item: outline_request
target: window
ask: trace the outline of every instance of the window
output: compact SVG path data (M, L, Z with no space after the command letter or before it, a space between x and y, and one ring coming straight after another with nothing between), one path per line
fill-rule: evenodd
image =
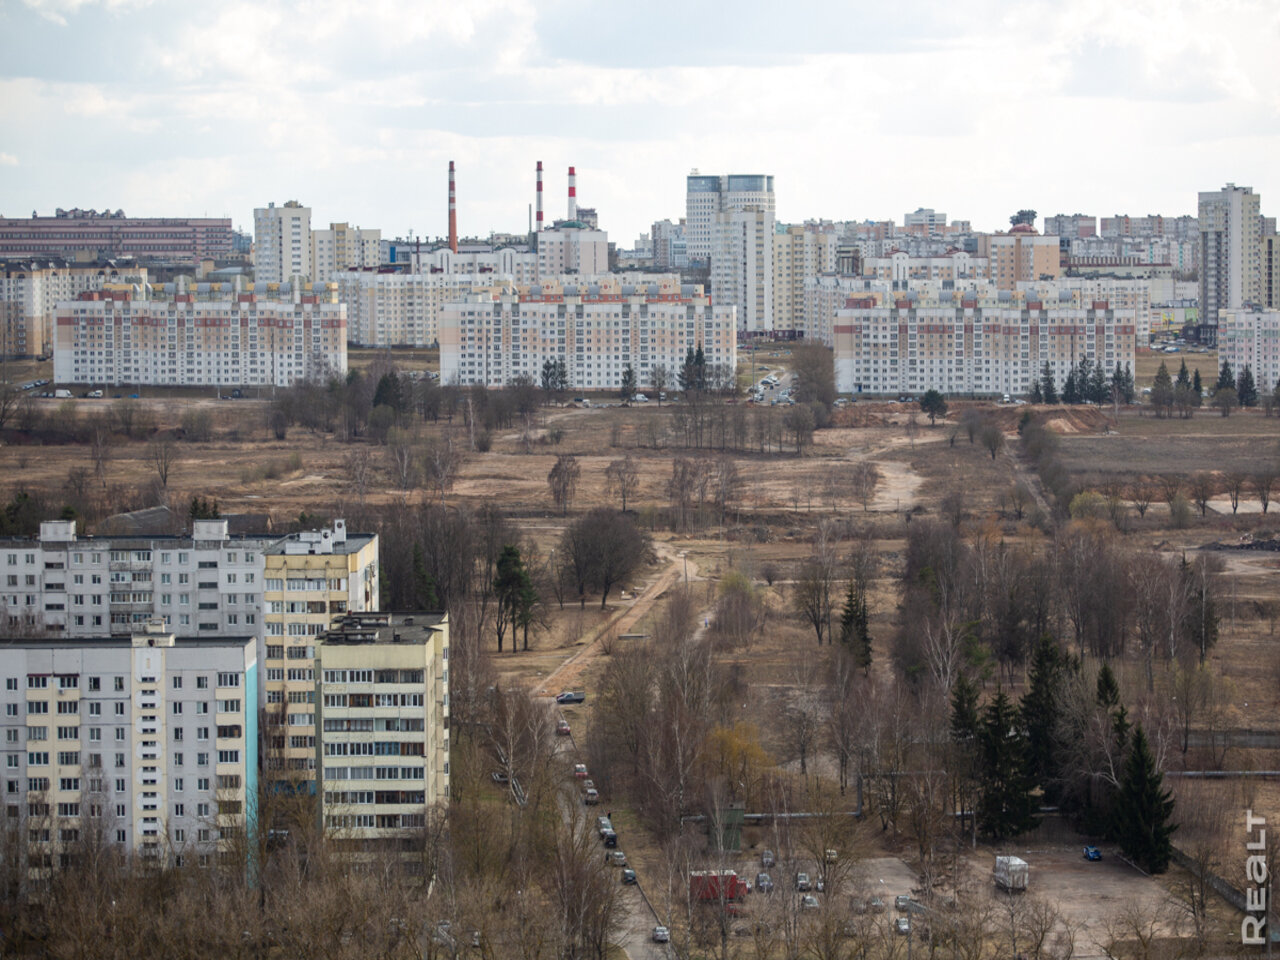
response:
M28 689L44 689L48 687L48 676L39 676L29 675L27 678L27 685Z
M174 676L172 679L172 683L173 689L181 689L183 685L182 676ZM180 712L179 710L174 712Z
M197 754L197 766L207 766L209 761L209 754L206 752L201 752Z
M28 766L47 766L49 762L49 756L48 752L28 752Z
M172 702L172 713L175 715L181 715L183 711L183 703L179 701Z
M88 689L91 691L99 691L101 687L101 678L96 676L88 678Z
M48 714L48 709L49 705L47 701L27 701L27 710L28 714Z
M10 677L6 679L6 690L14 691L18 689L17 677Z
M185 805L181 803L174 804L174 816L180 818L185 816Z
M240 760L240 750L218 750L218 763L238 763Z
M79 675L65 675L59 677L59 689L77 689L79 685Z
M209 737L209 727L197 727L197 740L207 740Z
M208 689L208 676L199 676L196 683L197 689Z
M235 673L219 673L217 684L220 687L240 687L240 675Z

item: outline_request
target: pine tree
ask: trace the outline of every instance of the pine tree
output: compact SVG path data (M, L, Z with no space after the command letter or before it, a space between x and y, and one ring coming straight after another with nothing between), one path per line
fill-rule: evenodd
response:
M978 825L984 834L998 841L1022 834L1036 825L1037 802L1033 794L1034 784L1027 772L1026 736L1020 726L1018 712L1004 692L1000 689L985 709L979 735L982 789L977 811Z
M1043 363L1041 374L1041 385L1043 397L1044 404L1057 404L1059 401L1052 372L1048 360Z
M1157 874L1167 871L1172 853L1171 837L1177 826L1169 822L1175 805L1170 791L1163 787L1163 774L1157 767L1143 728L1138 724L1134 730L1113 812L1114 832L1123 854L1148 873Z
M1236 386L1240 407L1252 407L1258 404L1258 394L1253 373L1250 364L1245 364L1238 378Z
M1235 377L1229 361L1223 361L1220 370L1218 379L1214 389L1215 394L1219 390L1227 388L1235 389L1236 383Z
M869 676L869 672L872 661L872 645L869 630L869 614L866 596L864 591L859 591L857 614L855 628L854 649L858 666L862 668L865 676Z
M1021 718L1026 731L1028 775L1047 792L1058 776L1055 736L1059 713L1057 691L1061 685L1066 661L1055 639L1046 633L1036 646L1028 676L1027 689L1020 703Z
M622 374L619 394L621 399L625 402L629 402L635 394L636 390L636 376L632 367L629 363L624 369Z
M1124 389L1124 398L1126 403L1132 404L1136 397L1136 387L1134 375L1130 365L1126 364L1125 370Z
M1163 361L1159 367L1153 381L1152 391L1150 396L1152 405L1159 411L1167 411L1172 408L1174 397L1173 384L1166 365Z
M847 586L844 604L841 612L840 623L840 643L848 649L852 648L855 637L857 618L857 600L853 581L851 579Z
M1040 404L1044 402L1041 386L1039 381L1033 382L1029 398L1031 404Z
M1184 357L1181 361L1180 369L1174 382L1176 387L1184 385L1190 387L1190 376L1186 362Z
M1203 384L1198 366L1194 371L1192 383L1192 400L1195 407L1199 408L1203 402Z
M951 702L951 738L959 743L974 743L977 739L979 730L978 699L978 690L964 673L960 673L953 686Z

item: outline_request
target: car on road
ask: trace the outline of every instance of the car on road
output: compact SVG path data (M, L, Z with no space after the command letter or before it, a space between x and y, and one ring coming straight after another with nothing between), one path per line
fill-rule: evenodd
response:
M661 925L657 925L653 928L652 937L653 942L658 943L668 943L670 940L670 933L668 927Z
M897 917L894 922L894 928L896 933L903 935L909 934L911 929L910 925L910 921L908 917Z
M770 893L774 888L774 883L768 873L762 872L757 874L755 883L756 889L762 893Z
M765 867L771 867L775 865L775 857L772 850L766 849L761 853L761 865Z
M633 398L633 402L640 403L648 403L648 398L645 394L641 393L636 393Z
M869 902L869 909L875 913L881 913L885 912L886 906L883 898L877 896L872 898Z
M588 778L588 771L586 765L582 763L578 763L574 765L574 774L575 778L582 779Z
M608 831L612 830L612 826L610 818L607 816L597 817L596 824L597 830L601 837Z
M609 848L616 848L617 844L617 835L615 831L611 829L602 832L602 839L605 846Z
M564 691L557 695L555 699L556 703L561 704L583 703L585 700L585 692L577 691Z
M613 866L627 867L627 858L623 851L616 849L606 855L608 859L608 863Z
M812 888L812 884L809 875L804 872L800 872L795 875L795 887L797 891L804 892L809 892Z
M908 895L899 895L895 897L894 903L896 910L900 912L907 912L911 900Z
M568 722L562 719L557 722L556 731L557 735L563 736L567 736L571 734L571 728Z
M1089 861L1100 861L1102 857L1101 851L1096 847L1091 845L1083 847L1083 858Z
M584 791L583 798L584 805L598 805L599 801L598 791L594 788L588 788Z
M637 883L637 877L635 871L630 868L626 868L622 871L621 878L621 883L628 885L633 885Z
M818 909L820 905L816 897L812 895L806 895L801 897L800 902L800 907L802 910L811 909Z

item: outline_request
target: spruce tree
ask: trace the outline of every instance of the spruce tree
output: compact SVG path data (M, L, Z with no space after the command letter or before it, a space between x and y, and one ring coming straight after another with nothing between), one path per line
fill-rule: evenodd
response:
M868 606L865 592L860 590L857 597L858 603L855 627L854 649L858 666L863 669L864 675L869 676L869 671L872 661L872 646L869 631L869 617Z
M1218 379L1214 389L1215 394L1219 390L1228 388L1235 389L1236 385L1235 377L1229 361L1223 361L1220 370Z
M964 673L960 673L953 686L951 702L951 731L952 739L959 743L975 743L979 731L978 698L978 690Z
M847 648L852 649L855 636L857 620L857 601L855 593L854 583L851 579L848 584L840 619L840 642Z
M1172 853L1171 836L1177 828L1170 820L1175 804L1170 792L1163 786L1163 774L1157 767L1142 725L1137 725L1134 729L1113 811L1114 833L1123 854L1148 873L1157 874L1167 871Z
M1152 391L1150 397L1152 405L1159 411L1169 411L1172 407L1174 400L1173 384L1165 363L1161 362L1153 381Z
M1198 408L1202 405L1203 399L1203 384L1198 366L1193 373L1192 388L1193 393L1192 398L1194 406Z
M1041 386L1043 397L1044 404L1057 404L1059 400L1055 385L1053 374L1047 359L1043 364L1041 374Z
M1099 671L1096 683L1096 701L1099 706L1109 710L1119 705L1120 700L1118 685L1113 672L1108 663L1104 662Z
M1079 390L1077 380L1077 372L1074 363L1070 368L1063 386L1062 395L1061 399L1064 404L1075 404L1079 402Z
M1131 404L1134 402L1136 395L1136 386L1133 372L1131 366L1126 364L1124 373L1125 377L1124 382L1124 398L1126 403Z
M1241 407L1252 407L1258 404L1258 394L1253 373L1250 364L1245 364L1237 380L1236 388L1239 402Z
M1035 404L1040 404L1044 402L1041 386L1038 380L1033 383L1029 396L1030 403Z
M978 825L984 834L998 841L1019 835L1037 825L1037 803L1033 794L1034 784L1027 772L1026 736L1019 721L1018 711L1001 689L985 708L979 735L981 782L981 792L977 813Z
M1185 386L1190 387L1190 376L1186 362L1184 357L1181 361L1180 369L1174 382L1175 386Z
M1091 373L1089 383L1089 402L1098 405L1103 405L1107 401L1108 391L1106 376L1101 361L1097 359Z
M1059 646L1052 636L1045 634L1035 647L1028 677L1027 689L1020 703L1020 712L1026 732L1028 775L1048 793L1058 777L1055 737L1059 714L1057 691L1061 685L1066 661Z

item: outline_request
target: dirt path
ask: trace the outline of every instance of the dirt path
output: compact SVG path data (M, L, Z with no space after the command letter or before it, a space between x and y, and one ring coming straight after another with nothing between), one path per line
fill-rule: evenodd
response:
M561 688L570 689L575 687L593 659L600 654L601 639L611 633L623 634L630 631L668 589L677 583L683 574L684 557L674 556L663 571L635 600L630 606L619 610L604 623L595 628L594 634L583 646L543 679L538 689L534 691L534 696L554 696Z

